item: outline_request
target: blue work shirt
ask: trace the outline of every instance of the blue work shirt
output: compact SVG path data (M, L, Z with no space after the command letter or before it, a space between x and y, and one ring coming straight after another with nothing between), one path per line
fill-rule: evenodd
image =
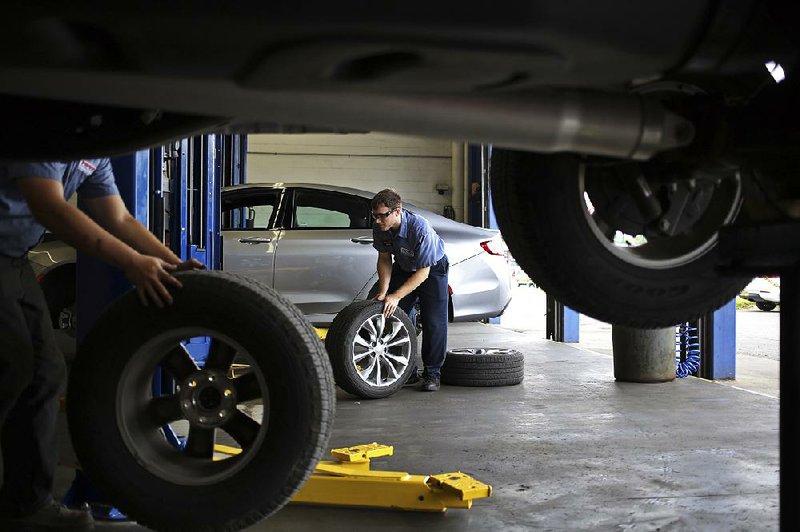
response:
M394 256L395 262L403 271L412 272L422 268L433 266L445 256L444 243L426 219L407 210L403 209L401 213L401 223L398 231L381 231L377 226L373 226L373 247L380 252L391 252Z
M71 162L12 163L0 163L0 255L15 258L21 257L30 249L38 244L46 229L33 216L28 205L15 183L17 179L25 177L39 177L60 181L64 189L64 197L66 201L77 191L83 198L93 198L119 194L115 181L111 165L109 159L96 159Z

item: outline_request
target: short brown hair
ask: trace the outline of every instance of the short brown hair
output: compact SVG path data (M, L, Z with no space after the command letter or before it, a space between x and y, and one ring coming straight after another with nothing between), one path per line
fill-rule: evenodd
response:
M374 209L382 204L391 210L394 210L402 206L402 200L399 194L394 189L384 189L376 194L371 201L371 208Z

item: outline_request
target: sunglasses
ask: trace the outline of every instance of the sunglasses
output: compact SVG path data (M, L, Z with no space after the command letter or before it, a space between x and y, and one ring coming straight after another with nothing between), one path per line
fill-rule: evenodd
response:
M371 213L372 217L375 221L379 221L379 220L388 218L394 211L394 209L390 210L383 213Z

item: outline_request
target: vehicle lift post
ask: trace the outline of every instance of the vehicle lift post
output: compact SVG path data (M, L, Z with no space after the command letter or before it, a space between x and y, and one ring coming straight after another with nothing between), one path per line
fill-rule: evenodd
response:
M558 342L571 343L578 343L580 340L580 331L579 326L580 314L576 311L566 306L547 293L546 298L546 333L545 338Z
M795 512L790 513L795 500L791 486L792 481L796 481L800 472L800 457L797 452L800 447L800 432L798 421L798 413L800 409L800 361L797 357L800 352L800 267L796 267L781 274L780 361L780 446L781 450L780 463L780 523L783 530L796 529L798 524Z

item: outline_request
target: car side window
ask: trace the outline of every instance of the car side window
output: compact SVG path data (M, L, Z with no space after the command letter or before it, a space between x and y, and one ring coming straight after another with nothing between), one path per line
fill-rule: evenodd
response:
M295 199L294 227L300 229L362 229L371 227L369 220L369 210L368 201L363 198L335 192L304 190L296 190Z
M274 192L269 193L224 195L221 206L222 214L222 230L249 230L268 229L271 225L278 199L278 194Z

